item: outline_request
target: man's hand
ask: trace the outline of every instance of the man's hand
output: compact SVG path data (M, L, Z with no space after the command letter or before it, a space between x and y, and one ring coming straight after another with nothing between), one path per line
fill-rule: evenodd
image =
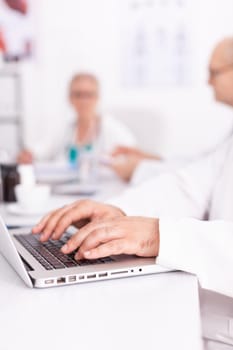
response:
M157 155L151 154L143 151L137 148L127 147L123 146L119 146L112 152L112 156L114 157L121 156L133 156L138 158L138 160L152 159L153 160L161 160L161 157Z
M33 228L32 233L36 234L41 233L40 241L44 242L51 238L55 240L60 239L63 234L67 229L71 225L77 228L81 228L87 224L96 220L110 219L121 216L126 215L118 208L89 200L81 200L54 211L45 216L37 225Z
M87 259L96 259L113 255L118 255L122 254L135 255L143 257L154 257L158 255L159 249L159 220L151 218L133 217L120 216L112 219L106 219L90 223L78 231L62 248L63 253L68 254L78 249L78 251L75 256L76 260Z
M132 177L134 172L139 164L144 160L155 160L157 161L162 159L159 156L150 154L142 151L140 149L121 146L116 148L112 154L113 159L112 164L111 163L112 168L119 177L126 181L130 181Z
M118 176L123 180L127 182L130 181L137 167L141 161L141 159L136 156L131 156L126 155L128 156L119 156L114 158L111 164L111 167Z

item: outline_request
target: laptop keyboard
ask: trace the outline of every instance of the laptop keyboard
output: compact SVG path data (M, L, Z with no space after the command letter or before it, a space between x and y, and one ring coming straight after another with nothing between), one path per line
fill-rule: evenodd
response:
M76 261L74 257L77 251L74 252L68 255L63 254L60 250L63 245L68 241L71 236L70 234L66 234L58 241L54 241L50 240L44 243L39 241L39 235L26 234L28 235L15 235L16 240L18 240L31 254L46 270L61 269L74 267L79 266L83 266L113 262L114 260L110 257L103 258L95 260L84 260Z

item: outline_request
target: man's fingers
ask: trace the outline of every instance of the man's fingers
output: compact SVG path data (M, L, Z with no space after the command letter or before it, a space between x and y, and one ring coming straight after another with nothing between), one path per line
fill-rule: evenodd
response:
M70 206L66 206L62 208L46 215L36 227L34 227L32 232L36 234L37 233L41 233L40 239L42 240L40 241L44 241L48 240L51 235L56 224L59 219L65 212L69 210Z
M92 212L88 210L89 209L84 207L86 206L77 206L64 213L60 218L57 223L54 229L53 239L59 239L66 229L74 223L80 223L78 222L84 223L87 219L91 218Z
M80 220L87 219L91 215L92 211L92 205L90 201L84 201L76 202L72 204L66 206L49 214L43 218L39 224L33 229L33 233L42 233L40 237L42 242L48 240L53 233L53 239L59 239L66 229L72 224Z
M44 241L48 240L52 235L53 240L54 239L58 239L64 231L59 235L56 235L56 228L59 222L73 207L73 205L68 205L53 213L52 214L47 221L44 226L41 232L41 240ZM66 230L68 227L68 226L64 229Z
M94 230L87 236L86 237L81 244L78 252L75 257L78 260L82 259L84 255L84 252L87 251L91 250L97 247L101 244L117 239L120 239L122 236L119 230L112 225L108 225L100 226Z
M32 233L35 234L41 233L41 232L45 226L50 217L52 216L55 211L51 212L44 216L34 228L33 226Z
M116 231L113 225L113 221L112 220L108 221L104 221L100 220L102 221L96 221L92 223L88 224L83 228L78 231L77 234L73 235L70 239L66 244L66 245L62 247L62 252L66 254L68 254L72 252L81 246L86 238L90 236L93 236L94 241L96 240L100 240L100 236L103 241L106 241L112 237L114 238L115 232Z
M71 208L75 204L71 204L69 205L63 206L63 207L50 212L42 218L36 226L32 229L32 233L41 233L45 228L48 223L49 225L50 220L54 218L54 217L58 217L61 215L63 215L63 213Z
M88 260L103 258L103 257L107 257L113 255L119 255L125 253L125 252L127 249L125 245L125 241L123 239L119 239L117 240L113 240L109 242L102 244L95 248L91 250L87 251L84 252L83 255L85 259L90 259Z
M76 202L69 205L64 206L61 208L55 210L51 212L50 212L41 219L37 225L33 228L32 232L38 234L36 233L40 233L44 228L45 230L46 225L51 221L49 220L55 217L55 216L59 217L59 216L63 215L64 212L72 208L73 207L77 206L77 202Z

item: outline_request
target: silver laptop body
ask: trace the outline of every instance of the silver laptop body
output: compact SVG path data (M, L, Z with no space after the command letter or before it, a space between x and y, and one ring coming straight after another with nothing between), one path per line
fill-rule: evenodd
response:
M112 262L95 263L83 266L67 267L56 269L46 270L40 262L21 244L17 238L16 233L9 232L0 216L0 252L20 276L27 285L28 287L43 288L95 281L100 280L113 279L134 276L172 271L168 269L155 264L155 258L141 258L133 256L124 256L126 255L110 257ZM17 235L26 235L30 234L30 229L25 229L17 230Z

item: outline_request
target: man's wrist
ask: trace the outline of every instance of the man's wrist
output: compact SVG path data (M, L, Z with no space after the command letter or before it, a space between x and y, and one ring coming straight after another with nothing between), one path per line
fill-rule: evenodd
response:
M159 223L159 219L156 218L155 221L155 237L157 250L156 255L157 256L159 255L160 243L160 234Z

